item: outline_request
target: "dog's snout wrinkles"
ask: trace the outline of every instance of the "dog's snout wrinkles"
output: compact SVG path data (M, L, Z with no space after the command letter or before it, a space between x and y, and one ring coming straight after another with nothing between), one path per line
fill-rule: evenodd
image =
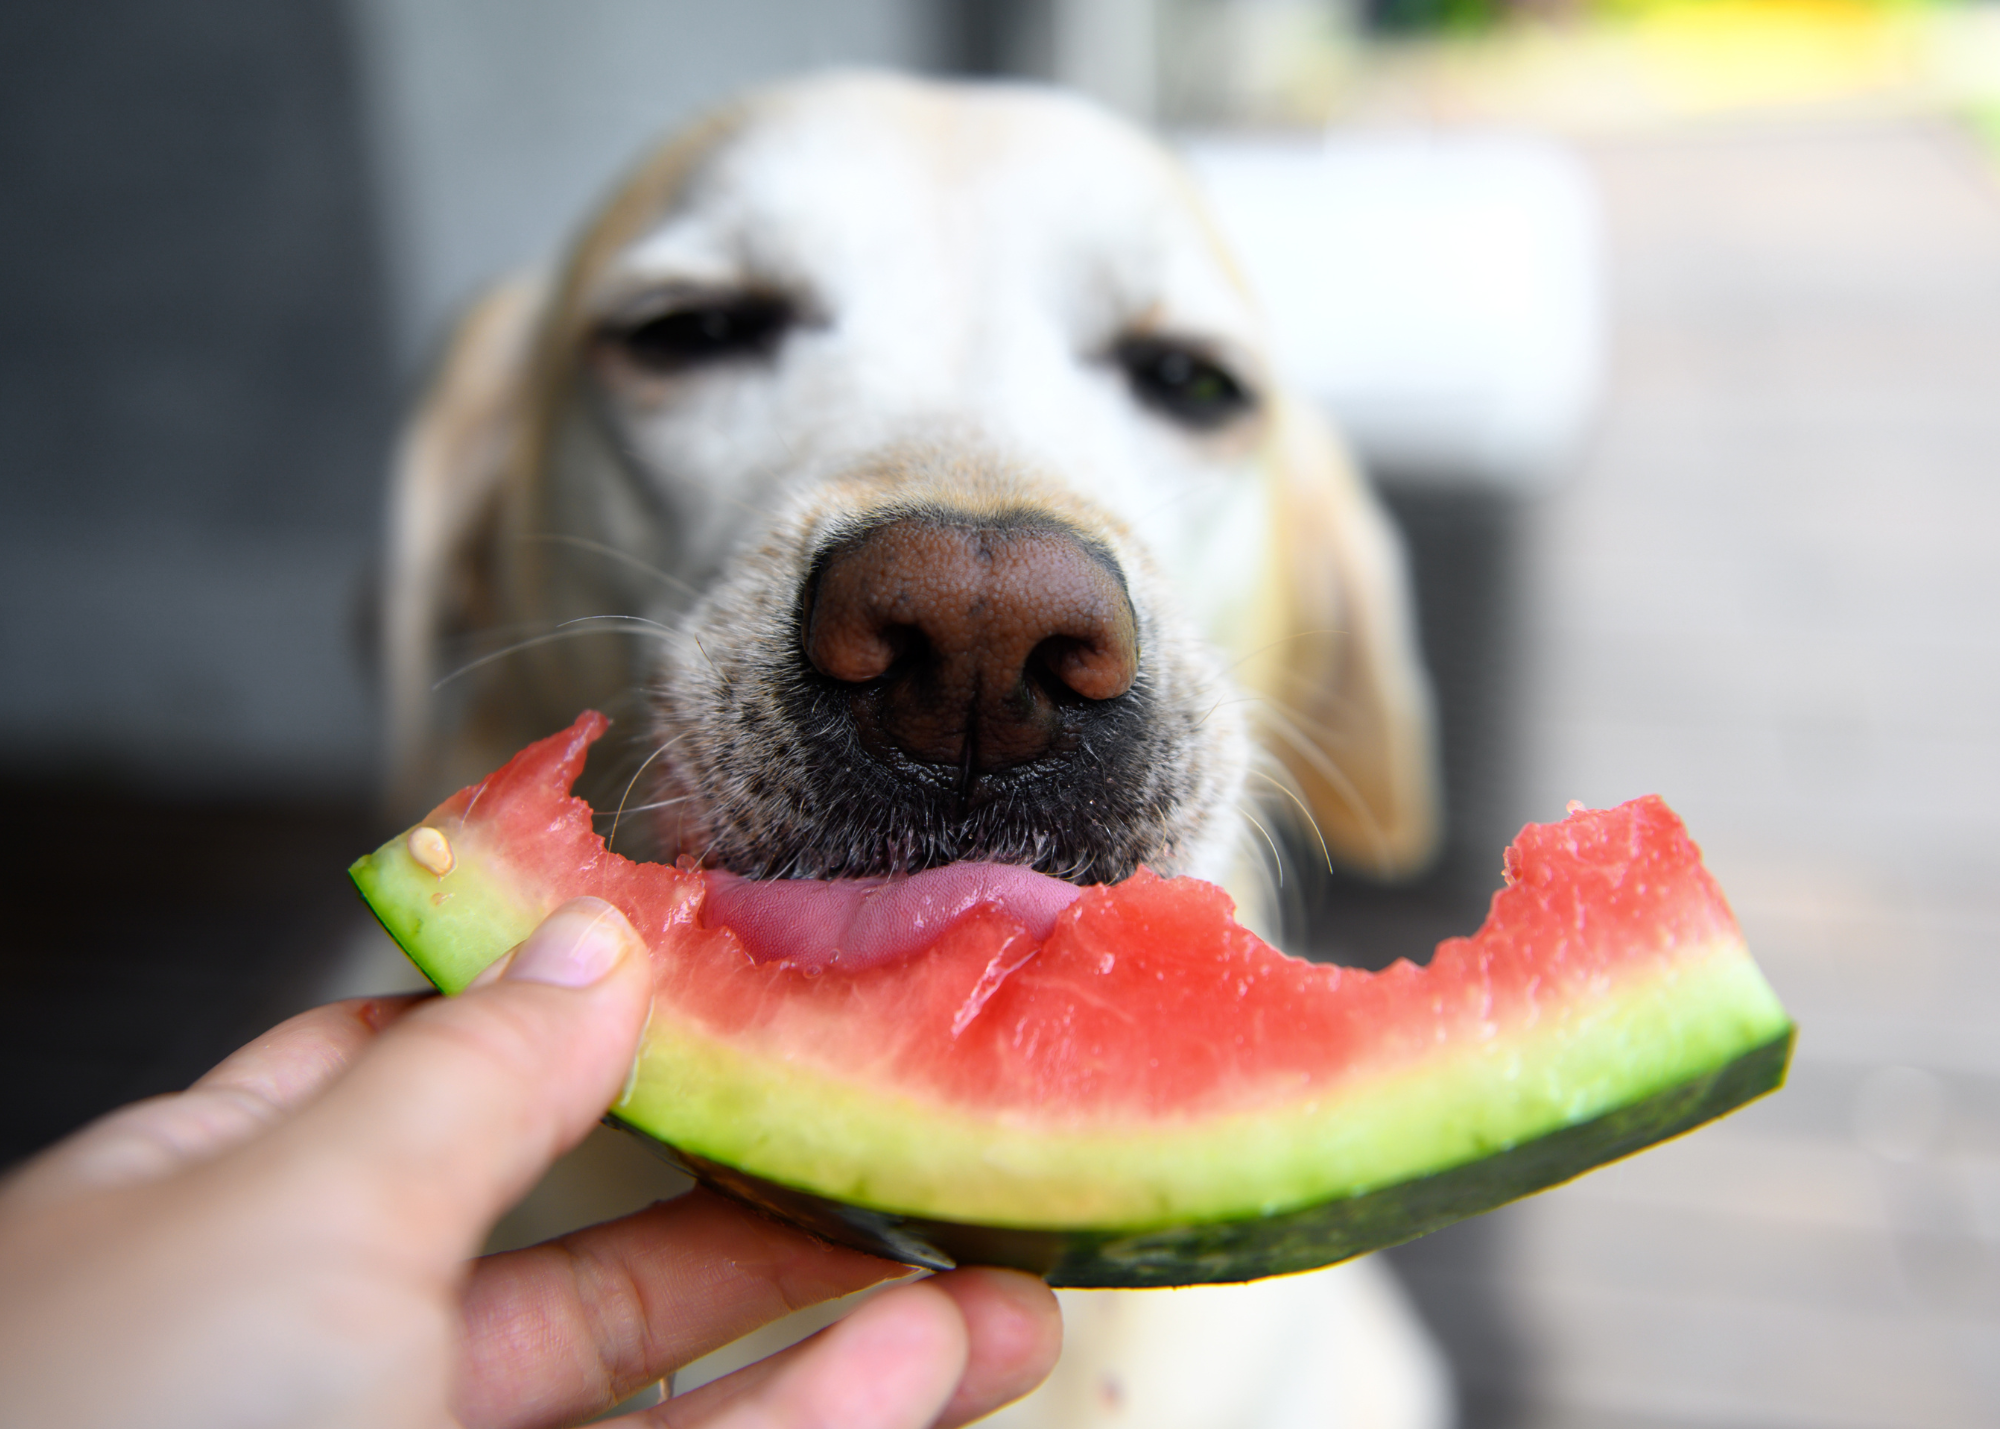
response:
M853 715L865 744L887 743L914 759L985 773L1063 752L1069 742L1065 709L1115 699L1130 690L1138 670L1138 634L1132 605L1113 559L1057 525L992 523L907 515L878 525L835 548L820 564L805 613L805 655L814 668L835 680L857 686Z

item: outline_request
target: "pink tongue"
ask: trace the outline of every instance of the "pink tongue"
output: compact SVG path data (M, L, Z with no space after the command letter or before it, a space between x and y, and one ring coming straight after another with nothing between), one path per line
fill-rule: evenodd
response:
M733 929L755 962L782 961L809 971L866 969L907 957L930 946L954 921L978 907L993 908L1021 925L1037 942L1046 938L1057 915L1082 893L1078 886L1016 866L967 861L906 877L829 880L753 880L722 871L708 871L704 923Z

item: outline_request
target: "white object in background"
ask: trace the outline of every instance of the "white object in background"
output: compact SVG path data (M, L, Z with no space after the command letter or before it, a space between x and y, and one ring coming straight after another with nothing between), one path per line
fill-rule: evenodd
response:
M1050 80L1086 94L1140 123L1150 122L1155 115L1158 62L1158 0L1053 0L1050 11Z
M1447 1429L1457 1421L1451 1375L1395 1281L1374 1256L1318 1271L1272 1278L1246 1285L1213 1285L1138 1293L1062 1291L1066 1352L1041 1389L984 1421L995 1429Z
M1594 190L1580 162L1555 144L1517 137L1390 134L1307 140L1195 139L1182 148L1265 309L1284 379L1321 402L1339 422L1367 467L1390 481L1531 492L1554 483L1588 426L1601 384L1604 348L1603 247Z

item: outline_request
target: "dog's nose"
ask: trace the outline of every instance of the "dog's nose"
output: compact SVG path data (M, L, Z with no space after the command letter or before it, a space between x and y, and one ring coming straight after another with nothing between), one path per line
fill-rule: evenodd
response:
M823 557L808 595L804 623L805 655L815 670L854 687L853 714L864 744L879 749L885 743L920 761L985 773L1063 752L1079 738L1077 715L1127 692L1137 675L1139 652L1134 611L1114 557L1060 526L923 515L885 521L836 546Z

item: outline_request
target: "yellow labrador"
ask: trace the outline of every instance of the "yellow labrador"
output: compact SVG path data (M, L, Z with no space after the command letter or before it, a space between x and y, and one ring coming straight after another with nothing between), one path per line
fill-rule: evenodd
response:
M592 791L622 813L620 843L757 877L830 878L997 864L1009 879L1117 880L1139 865L1227 882L1250 920L1268 917L1269 812L1288 813L1337 860L1387 875L1418 866L1436 838L1431 729L1395 539L1331 435L1267 370L1260 320L1180 170L1150 139L1080 101L1037 89L834 75L755 94L666 145L633 173L554 270L497 289L465 321L407 438L395 493L387 636L398 781L412 803L474 777L591 704L617 714L628 739ZM1361 1265L1256 1287L1066 1297L1070 1347L1052 1385L1007 1413L1018 1424L1434 1424L1446 1413L1436 1365L1388 1282ZM482 637L502 652L443 685Z

